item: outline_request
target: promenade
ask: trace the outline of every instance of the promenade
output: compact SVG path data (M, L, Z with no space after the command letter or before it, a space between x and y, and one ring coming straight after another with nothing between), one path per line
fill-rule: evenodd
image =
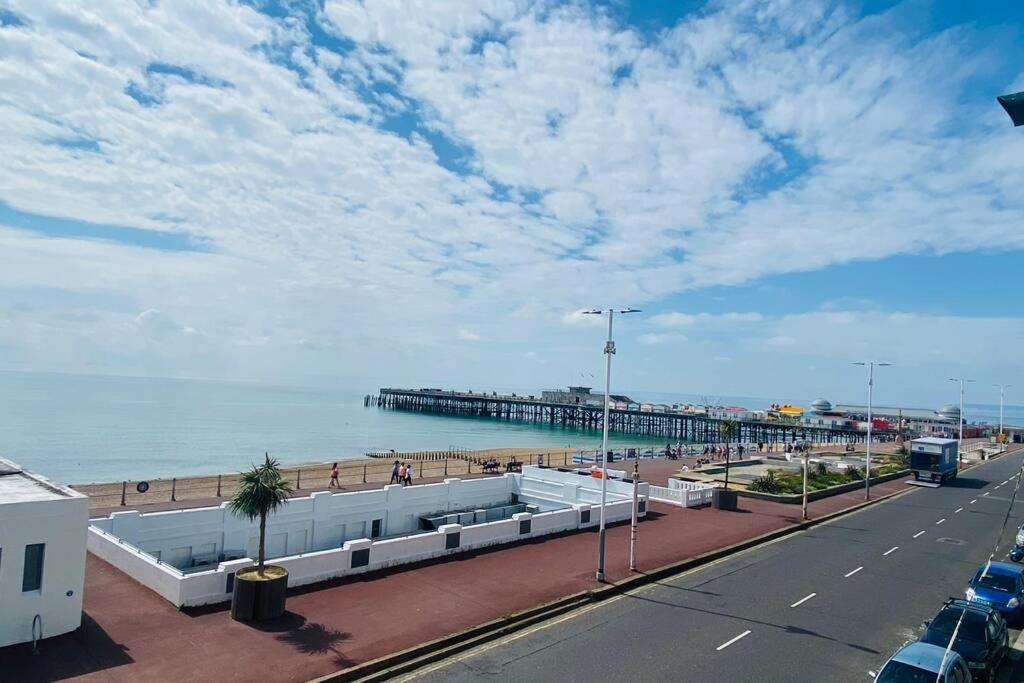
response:
M145 680L304 681L600 586L594 580L597 532L581 532L469 553L453 558L402 567L291 591L285 620L259 628L232 621L225 606L178 611L161 598L112 567L90 555L87 566L83 627L78 632L42 642L40 656L31 656L29 645L0 649L0 671L18 681L47 681L78 676L90 681L132 681ZM743 498L740 512L678 508L655 502L639 528L638 561L641 572L652 570L799 523L800 507ZM608 529L607 578L613 583L628 578L629 525ZM811 503L812 517L860 505L863 494L858 491ZM644 478L661 483L679 464L670 460L643 464ZM908 490L901 480L874 487L877 498Z

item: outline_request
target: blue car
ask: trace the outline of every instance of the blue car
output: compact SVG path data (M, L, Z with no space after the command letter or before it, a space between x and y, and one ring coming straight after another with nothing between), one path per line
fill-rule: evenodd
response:
M1024 598L1024 571L1017 565L1004 562L992 562L987 568L983 563L965 591L967 600L991 606L999 611L1007 622L1013 623L1020 620Z
M875 683L948 683L969 683L973 680L966 662L957 652L951 651L947 657L945 648L920 642L916 642L905 646L891 657L877 674L868 672L875 679Z

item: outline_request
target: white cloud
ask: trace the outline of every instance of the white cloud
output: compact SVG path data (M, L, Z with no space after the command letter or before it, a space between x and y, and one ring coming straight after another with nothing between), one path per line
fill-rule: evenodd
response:
M651 321L655 326L664 328L703 327L716 327L740 325L760 322L763 318L762 314L754 312L729 312L717 314L705 313L692 314L676 312L671 312L652 316Z
M109 0L52 4L17 0L7 3L26 25L0 27L0 172L0 201L25 212L192 235L209 247L205 252L164 252L93 240L54 239L0 226L0 302L37 292L34 309L0 306L0 345L17 366L252 378L310 376L384 368L398 376L426 367L421 360L458 333L532 346L542 339L552 367L592 340L573 325L604 326L603 318L563 312L599 302L643 306L680 291L901 253L1024 247L1021 230L1024 141L994 109L978 113L958 103L965 85L988 67L970 26L923 38L886 13L862 19L825 3L745 2L715 4L665 33L642 35L582 5L504 1L431 3L429 13L395 2L326 1L318 28L351 41L345 48L318 41L299 20L275 18L231 2L126 3ZM811 330L774 329L776 321L752 312L715 314L677 312L624 323L654 347L719 329L755 339L817 339ZM517 372L475 344L480 355L436 372ZM169 333L121 342L151 308ZM814 318L828 329L856 328L865 314ZM58 139L95 140L96 152L53 144ZM420 116L415 132L394 131ZM130 97L147 92L149 107Z
M475 341L480 340L480 336L472 331L465 329L460 329L457 334L457 339L461 340L470 341Z
M791 347L798 344L798 340L791 336L787 335L775 335L764 339L763 343L770 346L781 347Z
M686 342L688 338L684 335L676 333L646 333L638 336L637 339L641 344L653 346L660 345Z

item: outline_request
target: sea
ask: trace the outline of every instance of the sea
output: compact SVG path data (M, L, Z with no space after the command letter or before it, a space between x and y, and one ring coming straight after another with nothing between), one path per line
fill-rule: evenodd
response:
M210 381L43 373L0 372L0 455L62 483L75 484L209 474L239 471L268 453L284 464L312 463L364 457L366 452L520 447L597 448L600 444L601 432L501 421L487 418L438 416L364 407L363 396L376 391L373 386L326 389L271 386ZM662 403L710 401L753 408L766 408L773 400L751 397L629 392L634 399ZM968 420L998 422L998 406L969 404ZM663 444L664 440L611 437L613 447ZM1006 423L1024 425L1024 406L1006 406ZM795 399L790 401L805 406L811 401Z

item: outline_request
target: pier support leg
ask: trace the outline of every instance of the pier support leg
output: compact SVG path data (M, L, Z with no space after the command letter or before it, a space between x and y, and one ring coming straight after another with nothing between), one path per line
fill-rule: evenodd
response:
M172 502L176 502L176 478L172 478L172 483L171 500Z
M126 482L122 482L122 488L120 504L122 506L126 506Z

